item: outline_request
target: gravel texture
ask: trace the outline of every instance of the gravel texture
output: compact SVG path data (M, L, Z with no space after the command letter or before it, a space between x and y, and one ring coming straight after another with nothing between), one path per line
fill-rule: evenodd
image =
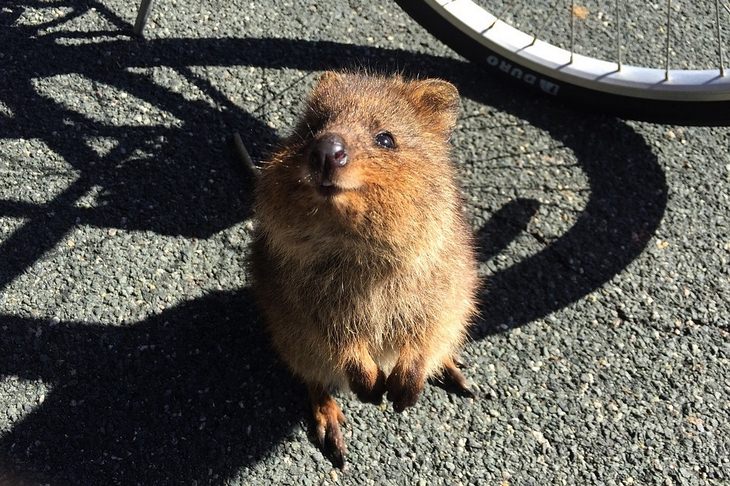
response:
M528 94L461 60L389 2L220 1L164 0L155 6L143 41L128 37L137 3L118 0L5 0L0 9L0 484L100 485L223 484L568 484L717 485L730 483L730 221L730 129L651 125L573 111ZM287 374L269 348L247 286L243 263L250 234L250 181L233 154L228 137L237 129L257 161L293 123L304 95L322 70L354 66L450 79L463 93L463 113L453 139L469 213L480 244L481 272L487 277L482 313L464 353L465 371L480 396L466 400L429 385L416 407L398 416L390 407L365 406L346 394L339 399L348 418L349 466L341 472L313 444L304 388Z

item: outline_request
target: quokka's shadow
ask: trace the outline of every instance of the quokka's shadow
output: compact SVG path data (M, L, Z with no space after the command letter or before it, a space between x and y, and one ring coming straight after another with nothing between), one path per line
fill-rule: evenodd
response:
M242 467L257 461L289 433L306 414L306 392L275 360L246 291L231 293L218 293L183 304L135 324L119 328L89 324L64 322L49 326L49 322L7 317L2 318L3 335L0 341L0 371L29 380L42 380L51 390L45 400L0 440L5 471L15 471L16 476L63 484L165 484L196 481L219 483Z
M221 136L238 129L258 160L276 140L276 135L255 117L236 107L208 82L192 73L189 66L250 66L311 71L348 68L361 64L422 76L438 76L456 83L463 96L512 114L545 131L572 151L588 180L591 198L574 227L531 257L490 277L483 294L483 311L475 338L532 321L572 303L612 278L641 253L660 222L666 203L665 178L650 148L636 132L620 120L571 112L494 80L479 67L462 61L390 49L286 39L188 39L91 41L95 33L60 32L38 36L39 25L8 28L26 7L44 8L44 1L10 1L0 13L0 44L14 85L0 87L0 99L15 115L12 120L0 119L0 139L34 138L42 141L80 174L67 189L42 205L0 199L0 215L23 218L26 222L0 245L0 292L79 224L205 238L240 222L250 214L250 181L237 172ZM304 389L276 364L246 290L198 298L128 326L114 327L91 323L49 321L0 315L0 374L47 382L50 391L44 401L0 439L0 472L11 470L63 484L120 484L221 483L242 467L254 464L273 449L307 413ZM182 126L116 126L92 119L39 94L31 80L66 74L81 75L132 94L181 120ZM518 198L497 211L478 234L484 260L498 253L526 227L540 202ZM177 70L227 110L219 112L164 89L125 68L152 68L163 66ZM113 139L118 143L102 156L86 144L93 137ZM93 188L98 188L100 204L92 209L74 203ZM106 8L94 1L71 1L72 16L92 7L104 13ZM62 36L91 40L67 45L56 42ZM124 30L130 26L117 18L112 24Z

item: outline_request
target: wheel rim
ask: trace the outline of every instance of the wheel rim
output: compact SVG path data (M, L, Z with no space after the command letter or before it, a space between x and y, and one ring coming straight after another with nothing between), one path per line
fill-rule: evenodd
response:
M606 93L639 98L676 101L730 101L730 78L722 63L722 50L720 49L720 63L717 69L693 70L669 69L669 56L664 69L634 66L599 59L575 53L540 40L504 22L470 0L424 0L430 7L437 11L453 25L494 53L484 59L490 66L499 69L528 84L534 85L550 95L558 95L561 87L555 80Z

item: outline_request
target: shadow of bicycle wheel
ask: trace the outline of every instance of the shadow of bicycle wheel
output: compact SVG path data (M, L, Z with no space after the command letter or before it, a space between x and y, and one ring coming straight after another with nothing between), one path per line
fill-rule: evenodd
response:
M575 113L561 113L562 126L582 126L574 131L551 130L552 123L546 114L529 117L530 123L549 131L552 136L572 150L587 178L590 192L588 202L573 226L542 250L489 277L482 297L483 312L473 335L478 338L528 323L563 308L597 289L617 275L641 254L660 223L667 203L667 190L665 178L654 154L640 135L620 121L600 119L591 120ZM526 223L539 205L536 201L514 201L520 207L504 214L498 213L479 233L478 238L488 248L494 245L495 237L524 229ZM584 135L599 132L605 144L596 145L594 138Z

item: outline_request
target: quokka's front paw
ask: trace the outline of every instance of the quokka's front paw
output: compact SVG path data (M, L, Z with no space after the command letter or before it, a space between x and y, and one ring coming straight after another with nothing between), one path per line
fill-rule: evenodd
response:
M425 381L425 371L420 367L414 366L406 368L396 365L388 378L386 383L387 395L387 399L393 403L394 411L401 412L406 408L414 405L424 387Z
M380 404L386 388L386 376L367 353L361 353L358 359L354 359L346 366L345 371L349 384L350 388L362 402L376 404Z
M378 405L382 403L383 396L386 390L386 377L382 370L378 370L375 380L370 384L354 381L350 383L351 388L361 402Z

